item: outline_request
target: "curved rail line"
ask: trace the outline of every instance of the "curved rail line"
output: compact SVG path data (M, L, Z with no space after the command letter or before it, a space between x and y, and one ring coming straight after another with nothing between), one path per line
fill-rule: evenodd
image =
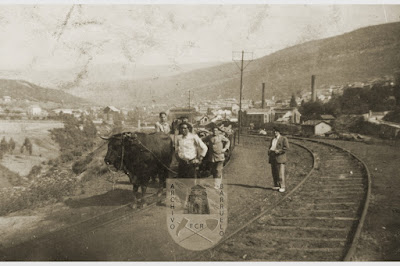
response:
M314 160L314 167L304 179L278 202L262 212L237 229L210 250L202 252L197 258L201 260L258 260L281 261L330 261L351 260L354 253L357 241L366 216L371 190L371 178L367 167L363 161L349 151L332 144L321 141L301 138L291 138L291 144L305 144L312 153ZM256 139L261 137L251 136ZM235 241L239 238L243 241Z
M354 255L356 248L357 243L360 236L361 231L364 224L365 220L368 210L371 193L371 187L372 181L370 172L365 162L353 153L346 149L337 146L333 144L318 140L308 139L306 140L327 145L343 150L349 154L358 161L359 161L363 168L364 172L364 176L367 180L366 189L367 190L363 199L362 198L363 203L361 203L362 210L360 218L358 221L354 234L349 247L346 254L343 259L345 261L351 261ZM299 138L292 138L295 139L301 139Z
M319 261L326 260L336 261L341 260L351 260L367 211L370 192L370 175L367 167L360 159L350 152L335 145L316 140L292 138L291 143L301 146L311 153L313 157L313 167L306 177L274 205L266 209L226 237L216 246L211 250L217 250L221 254L228 254L232 260L246 259L251 260L315 260ZM78 223L38 239L26 242L2 251L5 260L19 260L6 255L11 254L18 254L18 250L22 250L32 244L36 245L45 242L57 242L58 238L71 238L132 215L132 211L127 204L109 212ZM349 164L347 153L357 161L358 168L350 168L354 170L351 178L340 176L336 178L327 176L320 180L321 176L317 171L322 171L328 161L321 152L322 148L333 156L332 158L343 165ZM307 202L315 192L307 190L311 181L321 189L319 199L313 195L315 202ZM233 241L241 234L248 234L248 238L257 246L247 245ZM149 195L147 201L150 205L141 209L137 209L135 213L151 208L156 204L156 195ZM195 256L199 260L210 260L209 249ZM362 184L355 192L346 184L347 180L351 184ZM238 254L251 253L253 251L261 256L248 255L235 257L229 254ZM354 199L358 195L358 202L346 202L346 195L350 195ZM342 206L338 209L324 210L321 206ZM296 225L296 221L304 221L308 221L305 226ZM346 211L354 213L352 217L345 217ZM245 136L256 141L261 138L254 136ZM328 182L328 187L321 187L323 181ZM300 213L292 209L285 213L291 207L300 209ZM297 231L302 231L303 235L293 236ZM342 154L335 153L326 146L332 148ZM341 215L330 217L329 213ZM303 232L312 232L312 237ZM312 247L313 242L317 243L317 247ZM313 147L308 148L312 143L317 144ZM290 232L288 236L282 236L286 233ZM219 260L215 256L211 260ZM336 256L326 256L332 253ZM275 233L283 231L281 235ZM328 246L322 245L329 242ZM312 253L305 256L304 253ZM340 183L331 182L335 180ZM282 206L287 208L276 208ZM336 236L340 233L342 237Z

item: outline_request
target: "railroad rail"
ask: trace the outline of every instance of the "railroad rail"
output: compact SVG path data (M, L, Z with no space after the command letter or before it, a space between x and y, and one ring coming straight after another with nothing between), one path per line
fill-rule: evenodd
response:
M290 138L290 143L304 145L313 153L314 163L313 169L297 186L292 189L278 202L265 210L230 234L224 239L211 251L205 251L196 258L200 260L245 260L256 261L260 260L275 261L332 261L351 260L354 253L357 241L367 212L371 186L371 178L365 163L352 153L335 145L321 141L301 138ZM245 137L259 143L260 137L252 136Z
M261 200L245 210L235 214L234 219L244 221L225 237L217 246L203 252L188 252L187 257L177 257L178 260L248 260L255 261L259 260L270 261L328 261L351 260L355 247L367 210L370 191L370 176L367 168L363 162L350 152L330 144L310 139L291 138L290 142L303 148L312 154L313 166L310 172L299 180L296 184L292 184L287 192L283 194L275 193L282 198L267 208L262 207L263 201ZM0 253L0 260L22 260L24 252L29 252L29 247L57 243L58 239L75 238L82 234L94 231L95 229L139 213L155 206L157 199L155 195L149 194L147 200L148 206L142 209L132 210L126 205L109 212L76 224L40 238L32 240L4 250ZM253 136L243 136L243 143L255 147L264 142L264 138Z

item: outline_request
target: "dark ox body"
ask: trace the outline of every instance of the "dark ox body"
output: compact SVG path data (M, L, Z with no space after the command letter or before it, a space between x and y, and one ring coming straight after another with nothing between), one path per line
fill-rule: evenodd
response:
M150 178L158 176L159 180L159 187L158 196L160 197L168 176L168 169L171 163L174 151L173 147L173 143L169 135L160 132L151 134L139 133L123 133L114 135L108 139L108 150L104 160L107 165L112 166L117 170L122 170L128 175L133 186L134 200L133 207L136 207L137 193L139 186L141 187L143 203L144 197Z

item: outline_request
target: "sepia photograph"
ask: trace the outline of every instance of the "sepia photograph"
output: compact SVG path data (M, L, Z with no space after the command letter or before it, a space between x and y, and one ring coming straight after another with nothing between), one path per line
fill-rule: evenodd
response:
M199 1L135 0L79 1L11 1L0 2L0 262L223 262L387 262L400 260L400 1L268 1Z

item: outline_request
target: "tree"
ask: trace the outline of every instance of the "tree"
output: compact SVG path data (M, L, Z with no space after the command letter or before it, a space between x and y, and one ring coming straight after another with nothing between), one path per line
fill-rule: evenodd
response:
M302 115L302 120L316 119L319 115L324 114L324 107L321 101L318 100L314 102L307 102L303 103L301 107L300 106L299 111Z
M8 144L5 138L6 137L3 137L0 143L0 150L4 153L8 151Z
M8 143L8 147L10 152L13 153L14 149L15 151L16 144L14 140L12 139L14 138L10 138L9 142Z
M400 123L400 107L396 107L396 108L388 113L384 116L383 120L391 122Z
M329 102L325 103L324 106L324 113L326 114L330 114L334 116L337 116L341 114L341 106L340 97L336 95L333 95Z
M351 87L346 89L345 89L342 96L341 97L341 109L343 113L350 114L361 114L369 112L368 95L367 90L369 90L365 88Z
M61 159L66 162L72 160L76 156L81 156L83 152L89 150L94 144L94 140L97 135L97 130L92 120L91 120L86 117L84 121L78 121L75 117L71 116L64 116L64 128L57 128L50 130L50 134L52 139L59 144L61 152Z
M296 101L295 96L293 93L290 101L290 107L297 107L298 106Z
M83 127L83 131L84 135L88 138L95 138L97 134L97 130L95 125L94 124L92 120L88 119L87 118L84 122Z
M393 90L392 86L383 84L375 84L368 92L367 101L370 110L375 111L383 111L392 110L396 104L396 101L390 96L393 96Z
M24 151L25 148L29 153L31 156L32 154L32 144L29 138L27 137L26 137L22 146L21 147L20 152L23 153Z

